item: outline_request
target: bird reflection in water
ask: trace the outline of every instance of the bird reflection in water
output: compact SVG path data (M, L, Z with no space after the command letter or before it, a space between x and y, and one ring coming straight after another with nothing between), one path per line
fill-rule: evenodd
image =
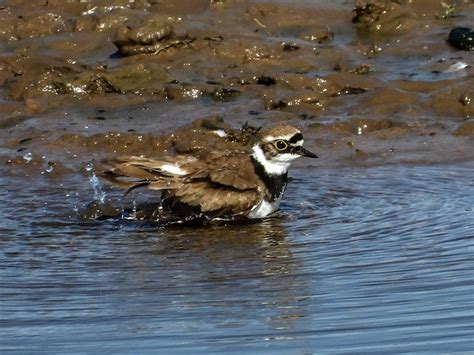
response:
M301 262L291 253L291 245L281 218L270 218L262 221L241 225L214 225L210 226L154 229L146 227L137 230L136 221L130 229L130 233L126 243L120 241L112 247L122 249L113 251L127 257L116 262L124 272L117 273L124 288L121 292L123 297L133 297L137 299L130 311L131 315L144 312L156 312L157 321L163 313L181 319L191 313L202 323L209 325L236 327L261 320L263 328L280 329L292 329L295 321L305 316L308 294L306 282L298 271L302 268ZM116 285L118 281L111 278L111 284ZM130 302L124 302L129 308ZM123 280L125 274L127 279Z

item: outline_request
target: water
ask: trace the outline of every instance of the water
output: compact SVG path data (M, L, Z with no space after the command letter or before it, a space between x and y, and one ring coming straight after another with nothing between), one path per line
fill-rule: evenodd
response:
M45 174L34 179L2 174L0 241L0 345L1 351L96 352L191 351L197 353L233 351L244 352L260 351L289 353L309 351L325 353L369 353L414 351L425 353L474 350L474 191L473 164L459 166L396 166L323 170L319 168L295 169L279 216L259 223L242 226L161 229L146 224L80 221L75 210L93 199L94 193L87 176L69 176L59 182Z

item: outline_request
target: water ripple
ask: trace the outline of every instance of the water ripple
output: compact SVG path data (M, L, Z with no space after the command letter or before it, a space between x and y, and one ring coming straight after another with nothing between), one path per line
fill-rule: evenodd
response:
M93 200L94 190L84 177L71 177L67 184L53 185L47 177L40 177L34 185L17 183L0 194L2 221L0 225L0 349L30 352L44 350L67 352L122 351L129 348L138 351L273 351L287 352L292 350L349 353L471 351L474 347L474 257L474 184L471 165L459 166L411 166L321 170L310 179L305 171L296 170L279 217L251 225L163 229L131 223L83 222L75 211Z

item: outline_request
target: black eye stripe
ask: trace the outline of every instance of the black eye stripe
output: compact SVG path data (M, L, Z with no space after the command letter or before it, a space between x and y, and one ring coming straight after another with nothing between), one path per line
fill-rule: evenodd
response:
M301 140L303 140L303 136L302 133L296 133L296 134L292 136L289 140L289 142L293 144Z

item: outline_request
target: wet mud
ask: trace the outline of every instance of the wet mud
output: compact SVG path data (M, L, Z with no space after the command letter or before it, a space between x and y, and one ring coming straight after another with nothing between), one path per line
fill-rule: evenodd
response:
M374 165L400 163L433 163L473 159L474 70L472 52L455 48L448 39L452 29L471 27L474 17L474 4L460 0L449 4L431 1L361 1L281 2L236 0L218 1L125 1L67 2L55 0L8 0L0 4L0 162L6 169L24 174L48 174L52 176L83 171L86 164L125 154L159 155L174 149L212 149L216 143L201 133L197 119L222 120L237 129L246 122L256 127L283 122L292 123L304 129L307 146L319 153L323 166Z

